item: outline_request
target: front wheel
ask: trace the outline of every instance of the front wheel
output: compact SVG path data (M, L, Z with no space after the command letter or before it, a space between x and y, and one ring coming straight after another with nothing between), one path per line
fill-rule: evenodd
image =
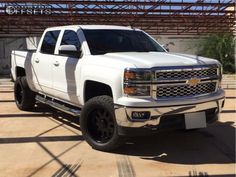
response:
M85 104L81 114L80 123L81 129L84 137L87 142L95 149L103 151L110 151L116 148L120 145L122 144L122 142L121 138L118 134L117 125L114 112L114 106L112 98L108 96L98 96L91 99Z

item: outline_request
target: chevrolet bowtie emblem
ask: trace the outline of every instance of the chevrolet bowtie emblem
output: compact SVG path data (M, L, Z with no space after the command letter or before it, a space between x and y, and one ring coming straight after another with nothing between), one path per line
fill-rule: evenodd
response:
M186 85L187 84L190 86L196 86L201 80L197 78L191 78L191 79L186 81Z

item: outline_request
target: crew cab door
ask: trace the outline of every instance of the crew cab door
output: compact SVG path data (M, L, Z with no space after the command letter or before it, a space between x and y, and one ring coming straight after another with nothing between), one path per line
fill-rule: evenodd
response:
M80 71L79 66L81 62L79 61L81 61L79 57L71 56L64 54L60 54L58 48L62 45L75 45L79 53L81 46L78 36L76 32L72 30L65 30L61 32L59 41L58 41L56 49L56 54L54 58L53 59L53 70L52 68L53 74L53 87L56 97L75 104L79 104L79 89L79 85L78 80L79 82Z
M33 59L33 81L35 86L37 90L48 95L54 95L53 86L53 76L52 74L54 53L56 44L60 33L60 30L53 30L51 31L46 31L43 36L43 38L40 43L36 53Z

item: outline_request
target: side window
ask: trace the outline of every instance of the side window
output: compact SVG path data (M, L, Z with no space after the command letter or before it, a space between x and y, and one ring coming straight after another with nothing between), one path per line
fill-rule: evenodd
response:
M78 51L80 49L81 45L78 37L76 32L75 32L71 30L65 30L63 36L62 40L60 45L75 45Z
M45 33L47 34L45 34L41 48L41 52L47 54L54 54L55 47L60 31L61 30L58 30L54 31L49 31Z

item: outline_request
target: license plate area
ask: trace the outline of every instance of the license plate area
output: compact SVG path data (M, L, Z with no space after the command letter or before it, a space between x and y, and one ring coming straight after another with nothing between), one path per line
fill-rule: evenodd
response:
M187 113L184 115L185 119L185 128L188 129L204 128L206 127L206 116L205 112L196 112L192 113Z

